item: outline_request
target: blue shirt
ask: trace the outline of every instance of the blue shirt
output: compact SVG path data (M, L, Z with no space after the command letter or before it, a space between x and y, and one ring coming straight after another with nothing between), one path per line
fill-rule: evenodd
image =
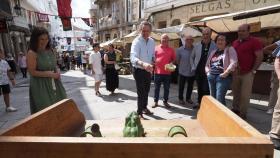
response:
M147 42L141 35L140 35L133 40L131 48L130 57L131 62L133 67L138 68L144 69L139 65L138 66L137 61L139 61L139 60L146 63L153 64L154 57L155 55L155 43L153 39L149 37Z
M192 71L191 62L190 63L192 52L193 54L193 49L191 49L187 48L183 46L179 48L176 51L176 59L178 62L179 70L179 74L187 77L191 77L195 75L195 71Z

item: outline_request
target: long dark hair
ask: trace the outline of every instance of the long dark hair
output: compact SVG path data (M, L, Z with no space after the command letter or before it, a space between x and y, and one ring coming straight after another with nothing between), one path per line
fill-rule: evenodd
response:
M38 48L39 37L42 35L46 34L47 35L49 40L47 45L46 48L46 49L50 49L51 48L50 41L51 43L50 38L48 31L45 28L41 27L35 27L32 32L30 40L29 49L35 52L37 52Z

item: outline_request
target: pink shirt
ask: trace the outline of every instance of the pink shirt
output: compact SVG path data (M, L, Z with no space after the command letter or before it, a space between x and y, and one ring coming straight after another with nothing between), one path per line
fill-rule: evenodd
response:
M165 65L170 63L174 61L175 61L176 57L175 51L170 47L165 47L161 45L160 45L155 48L155 74L166 74L168 75L172 73L170 71L165 71Z

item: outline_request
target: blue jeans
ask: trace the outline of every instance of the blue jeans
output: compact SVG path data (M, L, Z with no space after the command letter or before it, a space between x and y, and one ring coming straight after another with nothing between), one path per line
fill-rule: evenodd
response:
M171 75L155 74L154 79L155 88L154 93L154 102L158 102L159 98L161 83L163 83L164 87L164 98L163 96L164 100L162 101L167 102L168 100L169 93L170 83Z
M207 75L208 82L209 84L210 94L220 102L225 105L226 105L225 96L227 91L230 87L232 80L232 76L228 76L225 78L220 77L220 75L208 74L210 75Z

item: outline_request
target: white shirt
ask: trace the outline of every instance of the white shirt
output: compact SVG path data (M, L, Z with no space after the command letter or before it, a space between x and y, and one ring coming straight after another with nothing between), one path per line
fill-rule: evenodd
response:
M134 39L132 43L131 50L130 59L133 66L134 67L138 68L142 68L142 67L136 64L138 60L151 64L152 64L155 56L155 43L153 39L149 37L147 42L140 34L139 36Z
M8 63L6 63L8 62L2 59L0 59L0 85L5 85L9 84L9 80L7 72L11 69Z
M87 55L86 54L82 54L81 59L82 63L87 63L87 59L86 61Z
M21 56L23 57L19 57L18 62L19 67L22 68L26 68L27 66L26 60L26 56Z
M91 62L92 66L92 68L95 74L103 74L101 62L102 58L101 57L101 53L99 52L94 52L92 53L91 54L89 60Z

